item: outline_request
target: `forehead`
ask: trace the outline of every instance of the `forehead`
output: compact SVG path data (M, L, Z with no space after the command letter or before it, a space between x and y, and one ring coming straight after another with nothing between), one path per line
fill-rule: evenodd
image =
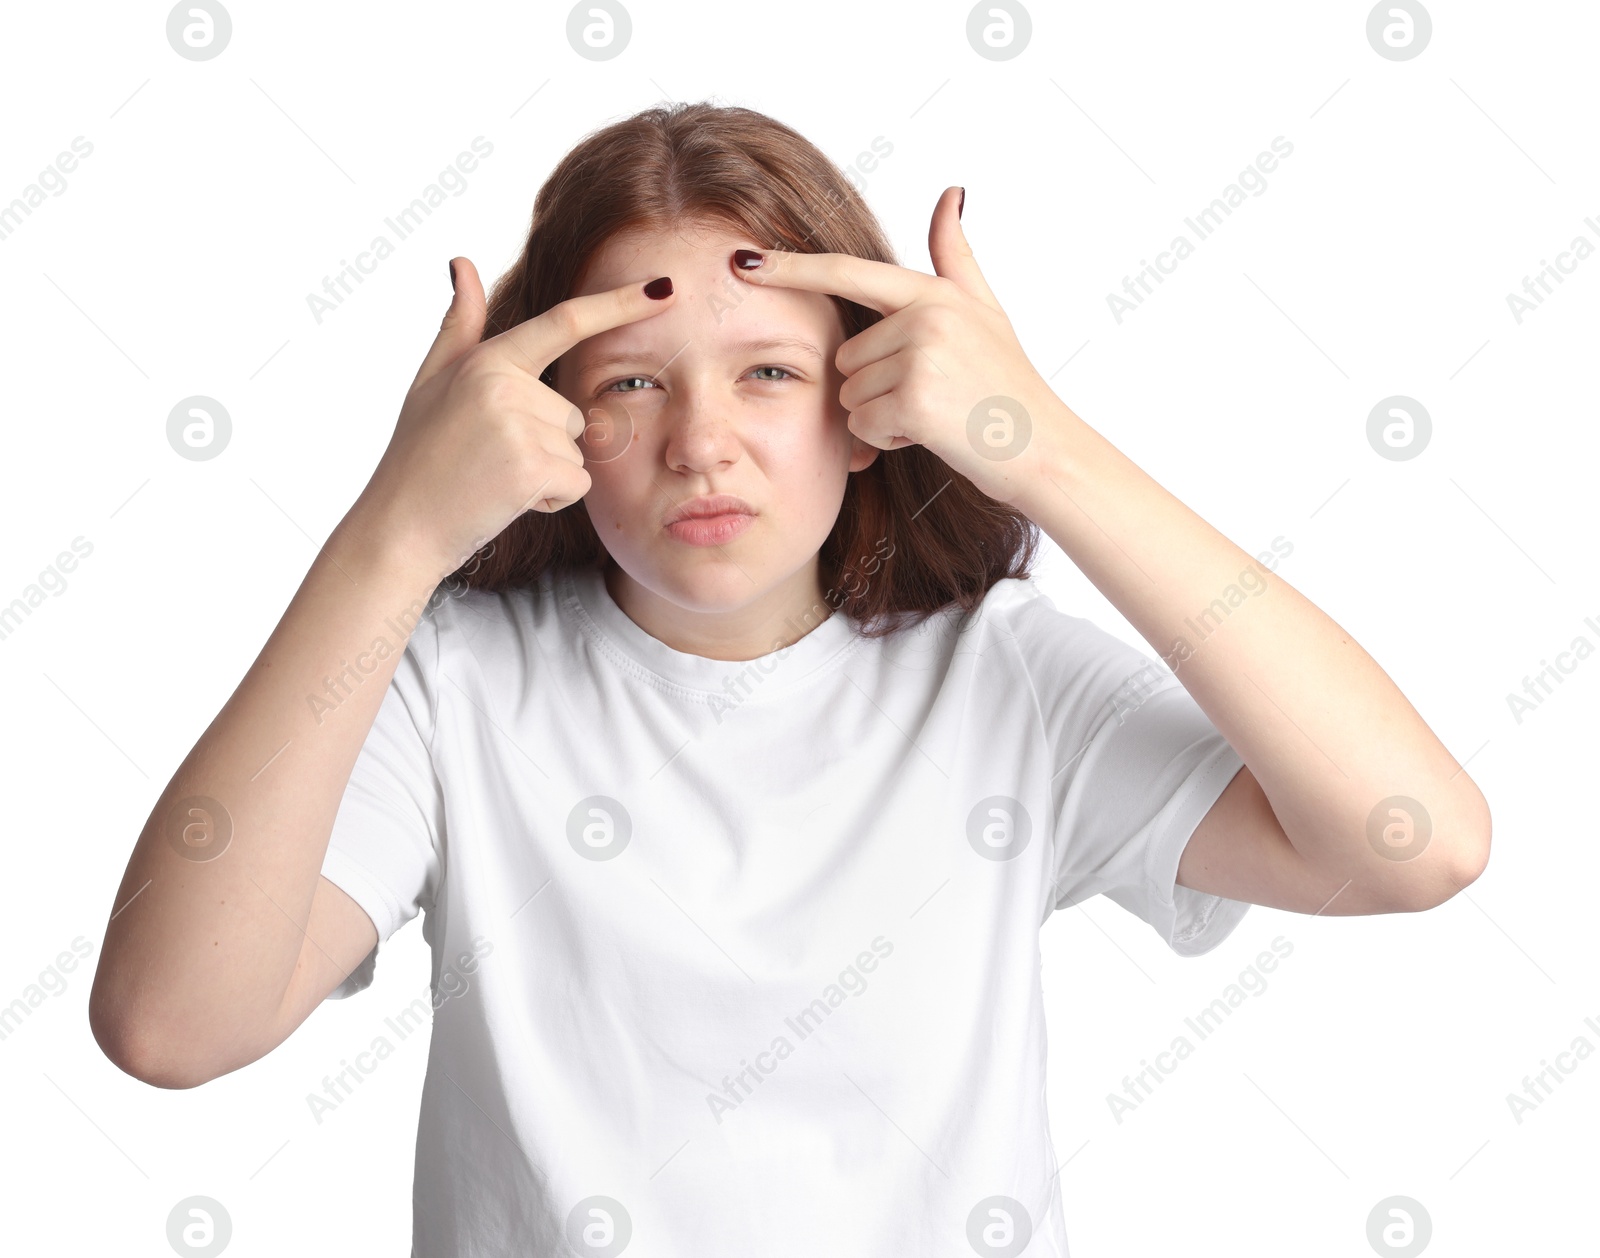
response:
M760 248L759 242L731 226L690 224L657 230L632 230L611 237L591 258L574 296L587 295L665 275L671 276L676 300L664 312L604 332L576 346L573 357L676 336L692 336L703 344L737 340L755 332L805 334L827 353L845 338L837 306L828 295L795 289L763 288L737 276L730 259L735 248Z

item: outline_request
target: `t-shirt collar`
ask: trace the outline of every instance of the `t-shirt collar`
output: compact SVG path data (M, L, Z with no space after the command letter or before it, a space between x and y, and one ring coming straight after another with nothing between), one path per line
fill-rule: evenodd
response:
M758 676L762 681L756 689L764 694L786 689L821 668L858 641L852 620L836 610L788 646L749 660L722 660L681 652L654 637L633 621L612 598L600 567L565 570L555 574L555 591L564 611L574 614L586 633L608 651L669 682L690 690L727 695L729 684L737 684L740 693L751 693L747 681ZM806 628L799 619L783 629L783 637Z

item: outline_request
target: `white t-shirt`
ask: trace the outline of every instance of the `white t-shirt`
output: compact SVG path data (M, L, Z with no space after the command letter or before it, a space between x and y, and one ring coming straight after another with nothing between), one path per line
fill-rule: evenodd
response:
M368 911L382 941L421 910L433 957L433 1024L414 1169L414 1253L421 1258L562 1254L687 1258L1012 1254L1068 1255L1055 1153L1048 1130L1039 929L1051 912L1102 892L1149 923L1177 954L1199 955L1223 941L1250 906L1174 885L1181 849L1243 762L1169 670L1015 578L997 582L964 627L955 608L875 641L835 613L788 648L744 663L683 654L645 633L613 602L598 570L578 570L512 593L467 592L432 604L416 627L342 798L322 872ZM370 983L377 948L334 995L344 997Z

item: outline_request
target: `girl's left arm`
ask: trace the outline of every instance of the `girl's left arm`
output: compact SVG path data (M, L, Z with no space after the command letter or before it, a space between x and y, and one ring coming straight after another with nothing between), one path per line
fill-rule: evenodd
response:
M852 434L881 450L922 443L990 496L1023 512L1047 534L1157 651L1245 763L1190 837L1177 869L1177 883L1202 892L1304 913L1356 914L1420 910L1438 905L1479 876L1489 858L1490 813L1482 793L1380 666L1334 621L1279 576L1261 566L1138 467L1055 395L1024 354L1007 317L981 274L960 226L961 189L949 187L936 203L928 240L936 275L845 255L772 251L729 259L746 281L839 295L881 312L883 319L842 343L835 363L846 378L839 395Z
M1490 814L1482 793L1377 662L1324 611L1209 525L1059 401L1035 426L1036 457L1012 499L1070 558L1163 658L1246 764L1199 824L1181 857L1177 882L1203 892L1306 913L1352 914L1420 910L1438 905L1479 876L1489 858Z

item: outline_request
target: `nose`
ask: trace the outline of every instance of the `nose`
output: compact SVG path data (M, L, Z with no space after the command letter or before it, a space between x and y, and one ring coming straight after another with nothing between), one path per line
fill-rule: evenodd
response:
M673 471L688 473L706 473L737 461L740 451L737 418L738 399L725 390L719 390L708 383L680 375L677 385L661 409L659 418L665 429L664 463Z

